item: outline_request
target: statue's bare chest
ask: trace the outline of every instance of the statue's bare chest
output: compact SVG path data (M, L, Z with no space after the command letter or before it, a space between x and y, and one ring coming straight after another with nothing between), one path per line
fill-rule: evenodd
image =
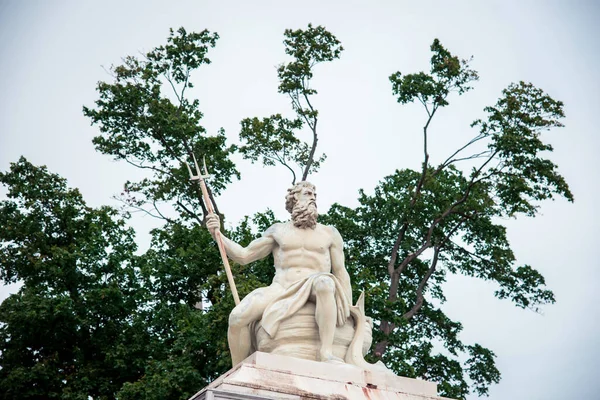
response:
M331 236L328 231L328 227L319 224L315 229L300 229L289 225L282 229L281 229L275 237L275 239L281 251L286 252L293 252L296 250L302 250L314 253L324 253L328 252L331 245Z

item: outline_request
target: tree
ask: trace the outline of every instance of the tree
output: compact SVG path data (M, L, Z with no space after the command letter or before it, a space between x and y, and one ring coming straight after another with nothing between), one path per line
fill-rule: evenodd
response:
M144 365L144 376L127 382L119 393L119 398L186 398L230 368L226 335L228 315L234 305L222 269L219 254L212 238L203 225L207 211L199 189L189 178L186 162L191 162L194 156L204 155L215 177L210 182L209 194L220 193L238 172L230 157L237 147L226 144L223 129L215 136L209 136L200 124L202 116L197 99L188 100L186 89L194 86L189 77L204 64L210 63L206 52L217 43L218 35L207 31L196 33L180 28L177 32L171 31L166 46L158 46L143 57L125 57L122 65L112 67L113 81L98 83L99 98L94 108L84 107L84 114L100 127L100 134L93 141L98 151L150 172L151 177L137 183L127 182L120 198L129 212L142 211L164 221L164 225L153 230L150 249L139 258L141 279L150 299L145 305L144 314L154 351L150 360ZM273 279L272 263L267 260L245 268L232 262L233 274L244 278L237 281L238 290L242 296ZM257 236L250 232L251 220L247 220L229 234L244 244ZM273 220L272 212L254 216L254 223L261 225ZM213 205L219 210L213 196ZM171 206L173 212L164 212Z
M125 57L122 64L111 68L114 81L98 83L99 98L94 108L84 107L84 114L100 127L100 135L92 139L97 150L150 173L150 177L138 182L127 182L120 198L129 212L141 211L166 222L163 226L153 230L151 247L140 259L141 277L151 299L146 305L146 322L157 350L145 366L143 378L126 383L118 396L125 398L186 398L228 369L226 336L227 316L233 305L226 296L226 285L220 272L221 262L210 234L203 227L207 209L199 189L189 178L186 162L192 162L193 156L204 156L214 174L209 191L215 209L219 212L213 195L221 192L231 180L240 175L230 157L237 147L226 144L223 128L214 136L210 136L200 124L203 115L199 109L199 100L189 100L186 90L193 87L190 75L203 65L211 62L206 53L215 45L219 35L205 30L198 33L179 28L176 32L171 30L165 46L158 46L141 57ZM244 293L245 285L239 291Z
M145 291L138 281L140 273L134 253L136 249L133 232L118 215L117 211L108 207L92 208L86 205L78 191L67 187L64 179L48 172L45 167L37 168L23 158L11 165L10 171L0 174L0 182L8 188L8 199L0 202L0 276L3 282L22 282L21 289L0 304L0 392L5 399L39 398L83 399L112 397L123 383L139 377L149 353L149 339L138 310L145 297Z
M211 181L211 194L219 194L239 173L230 158L237 147L227 144L223 130L211 137L202 126L198 100L187 99L192 73L208 62L207 51L216 44L217 33L197 32L171 31L166 43L139 57L125 57L122 65L112 67L112 81L97 84L99 96L94 108L84 107L84 113L101 131L93 140L97 150L149 173L141 182L127 182L120 198L129 210L146 212L164 223L152 231L151 247L137 256L132 231L111 207L89 208L75 189L68 189L64 180L21 159L0 177L9 190L9 200L0 202L0 218L5 230L0 233L0 277L5 282L23 281L23 288L0 305L1 338L0 387L5 397L122 398L186 398L230 367L225 330L233 303L215 244L202 223L207 209L197 188L189 180L186 165L194 155L205 155L217 177ZM394 74L389 78L399 103L421 102L426 113L423 131L423 162L418 170L401 169L382 179L371 195L361 189L356 209L336 204L320 220L336 226L344 237L346 258L355 293L365 290L367 314L374 318L376 329L370 361L381 359L398 374L438 381L441 395L462 399L470 390L485 396L491 384L500 380L493 352L478 344L464 344L459 337L463 325L446 317L441 307L444 301L443 282L448 274L463 274L497 283L496 297L513 301L518 307L534 309L555 301L541 274L531 267L517 265L500 219L520 215L535 216L540 201L559 196L574 200L555 164L543 156L553 148L541 140L542 131L562 125L563 105L529 83L509 84L495 105L484 108L488 116L471 124L478 133L437 165L430 160L427 143L431 121L453 96L468 93L479 74L435 40L430 73ZM322 26L285 31L285 51L292 59L278 68L279 92L289 97L296 118L290 119L278 114L265 118L246 118L241 123L241 155L251 160L288 169L294 182L316 172L325 155L317 155L319 113L312 104L317 91L310 85L316 65L339 58L343 49L338 39ZM245 266L231 263L241 297L261 285L269 284L274 274L271 258ZM269 210L246 218L227 233L232 238L245 245L276 220ZM308 130L310 141L299 139Z
M214 136L208 136L200 123L202 116L197 99L189 100L186 96L186 90L193 87L190 77L193 71L211 62L207 55L209 48L214 47L218 38L218 34L207 31L189 33L182 27L175 32L171 30L166 45L157 47L141 58L130 56L123 59L123 64L110 68L115 82L99 82L97 88L99 95L95 109L83 107L84 114L90 118L93 124L99 125L101 134L92 140L97 150L139 168L150 172L152 176L139 182L126 182L122 199L127 205L161 219L168 219L160 204L171 203L183 217L196 219L200 224L207 210L198 187L190 183L185 161L190 163L194 154L205 156L215 177L211 182L212 191L218 194L234 176L239 178L239 174L229 157L235 150L235 146L227 146L223 128Z
M529 83L520 82L506 87L496 105L485 108L487 119L474 121L471 127L478 129L478 133L436 166L431 163L428 151L428 133L431 122L440 108L447 107L452 94L463 95L479 77L466 61L454 56L436 39L431 46L431 71L402 75L399 71L391 75L392 91L400 104L419 102L425 110L426 119L423 128L423 162L419 171L402 169L383 179L370 196L361 190L359 200L360 206L353 209L336 204L320 220L338 227L346 242L347 265L351 272L355 291L360 288L367 292L367 309L376 322L375 346L370 357L373 362L380 359L401 375L439 381L441 395L462 399L471 389L480 395L487 395L490 384L499 382L500 374L495 365L493 352L478 344L463 344L458 337L463 325L449 319L435 303L444 303L443 284L448 273L458 273L498 283L497 297L511 299L518 307L536 310L542 305L554 302L553 292L545 288L544 277L529 265L518 266L507 239L505 227L497 222L499 218L514 217L520 214L534 217L541 201L561 195L571 202L573 197L564 179L551 161L542 156L553 147L541 141L541 132L562 125L563 105ZM256 118L243 120L240 138L249 144L240 149L246 157L271 165L281 164L291 170L289 163L299 142L294 131L302 127L302 118L316 115L307 96L317 93L308 89L313 67L320 61L329 61L338 57L341 49L340 42L322 28L309 26L307 31L285 31L286 53L296 57L295 61L279 68L280 92L289 94L299 119L289 121L278 114L260 121ZM446 354L438 353L433 341L442 342ZM310 109L298 105L298 98L304 98ZM306 166L316 151L311 151Z
M398 72L391 75L392 90L401 104L417 101L423 105L426 117L423 129L423 162L420 170L401 169L384 178L371 196L362 191L359 198L360 206L355 209L334 205L324 220L337 226L346 238L348 263L355 276L354 284L368 291L368 307L379 326L371 359L382 359L399 374L441 381L440 392L449 397L462 398L469 393L469 386L480 395L487 395L489 385L500 380L500 374L494 364L495 353L477 344L467 345L459 340L460 323L450 320L435 303L444 303L443 284L448 273L461 274L495 282L498 286L496 297L513 301L516 306L537 311L539 306L554 302L554 294L546 288L543 276L529 265L518 266L506 236L506 228L497 221L519 215L535 216L541 201L561 195L572 202L573 197L564 179L551 161L542 156L553 148L541 140L542 131L562 126L563 105L529 83L521 82L507 86L496 104L485 108L487 119L474 121L471 127L478 129L477 134L438 165L432 165L428 151L428 134L430 123L440 108L448 106L451 93L465 94L479 75L469 67L469 62L453 55L436 39L432 45L431 71L405 75ZM436 352L434 340L442 342L446 354ZM461 162L471 167L467 172L459 167Z
M225 337L215 340L215 332L226 330L226 314L232 303L220 299L225 293L215 293L212 300L219 304L204 314L193 306L199 301L198 288L208 275L218 289L223 286L215 272L220 262L216 251L204 251L202 245L212 245L212 239L201 226L185 227L177 223L154 231L151 250L137 257L133 231L115 209L104 207L96 209L87 206L79 192L68 188L64 179L21 158L7 173L0 173L0 182L8 188L8 200L0 201L0 220L4 228L0 234L0 278L5 282L22 282L23 286L0 305L0 336L2 343L0 358L0 392L5 399L45 398L87 399L92 398L148 399L187 398L229 368Z
M319 112L312 104L310 98L318 93L311 85L314 67L319 63L332 61L340 57L343 48L335 36L321 26L314 27L310 23L306 30L285 30L284 37L285 53L293 57L293 61L280 65L277 71L280 83L278 88L279 92L286 95L290 98L293 111L297 114L293 121L278 114L261 119L257 118L247 118L241 121L240 140L246 144L239 149L245 158L254 162L260 159L265 166L273 166L279 164L287 168L292 173L292 184L296 183L298 176L304 182L310 173L316 172L326 157L325 153L317 158L316 151L318 140L317 128ZM296 137L305 124L310 129L312 140L310 145ZM300 173L296 175L296 168L300 168Z

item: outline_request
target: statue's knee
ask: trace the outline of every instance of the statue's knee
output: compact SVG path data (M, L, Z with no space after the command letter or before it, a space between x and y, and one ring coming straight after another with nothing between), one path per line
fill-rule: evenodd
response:
M335 284L331 278L326 276L321 276L316 279L313 284L313 289L316 294L327 295L333 294L335 291Z

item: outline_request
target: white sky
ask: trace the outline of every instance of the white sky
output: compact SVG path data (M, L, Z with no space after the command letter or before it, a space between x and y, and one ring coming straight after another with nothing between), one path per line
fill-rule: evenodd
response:
M0 1L0 170L4 170L21 155L67 178L71 186L79 187L90 205L115 204L111 196L119 192L125 179L135 179L140 173L95 151L90 140L99 133L80 112L83 105L94 105L96 81L111 79L102 68L165 42L169 27L217 31L221 38L209 56L214 62L196 73L192 95L200 99L206 129L213 133L223 126L230 140L236 142L241 118L291 112L287 99L277 93L276 66L285 60L282 42L284 29L323 24L342 41L342 59L316 69L317 106L321 112L319 149L329 155L320 173L310 179L318 186L320 209L325 210L334 202L355 206L358 188L370 191L382 177L399 168L419 168L421 155L421 128L425 115L419 107L397 105L387 76L396 71L407 73L428 70L429 46L436 36L454 55L475 57L472 66L480 72L481 80L467 96L451 99L451 105L439 113L431 128L431 158L437 163L473 135L467 124L481 116L483 106L494 104L504 86L519 80L530 81L565 103L566 128L549 132L546 137L556 148L551 156L570 185L576 199L575 205L562 200L544 203L539 218L507 221L509 238L519 262L530 264L542 272L557 298L557 304L546 307L543 317L493 298L493 285L467 278L452 278L447 285L447 315L464 324L463 341L479 343L494 350L504 379L490 390L490 399L598 399L600 362L598 291L600 276L596 240L600 232L594 200L598 197L600 143L593 117L600 110L598 68L600 6L593 2L517 1L492 2L324 1L285 2L281 1L169 1L87 2L65 1ZM283 168L264 168L239 161L242 180L231 185L218 201L231 222L268 206L284 219L283 197L290 180ZM142 247L147 245L147 231L156 222L140 216L133 219ZM3 288L2 298L13 288Z

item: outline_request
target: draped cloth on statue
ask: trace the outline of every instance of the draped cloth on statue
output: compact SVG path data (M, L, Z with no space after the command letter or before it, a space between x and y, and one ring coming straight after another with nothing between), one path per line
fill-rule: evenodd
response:
M337 312L337 326L343 326L350 313L350 299L348 299L340 282L332 273L316 273L294 283L268 305L263 314L261 324L263 329L272 337L276 335L280 322L285 319L293 315L304 306L311 296L312 288L314 283L317 278L326 276L332 280L335 286L335 297Z

